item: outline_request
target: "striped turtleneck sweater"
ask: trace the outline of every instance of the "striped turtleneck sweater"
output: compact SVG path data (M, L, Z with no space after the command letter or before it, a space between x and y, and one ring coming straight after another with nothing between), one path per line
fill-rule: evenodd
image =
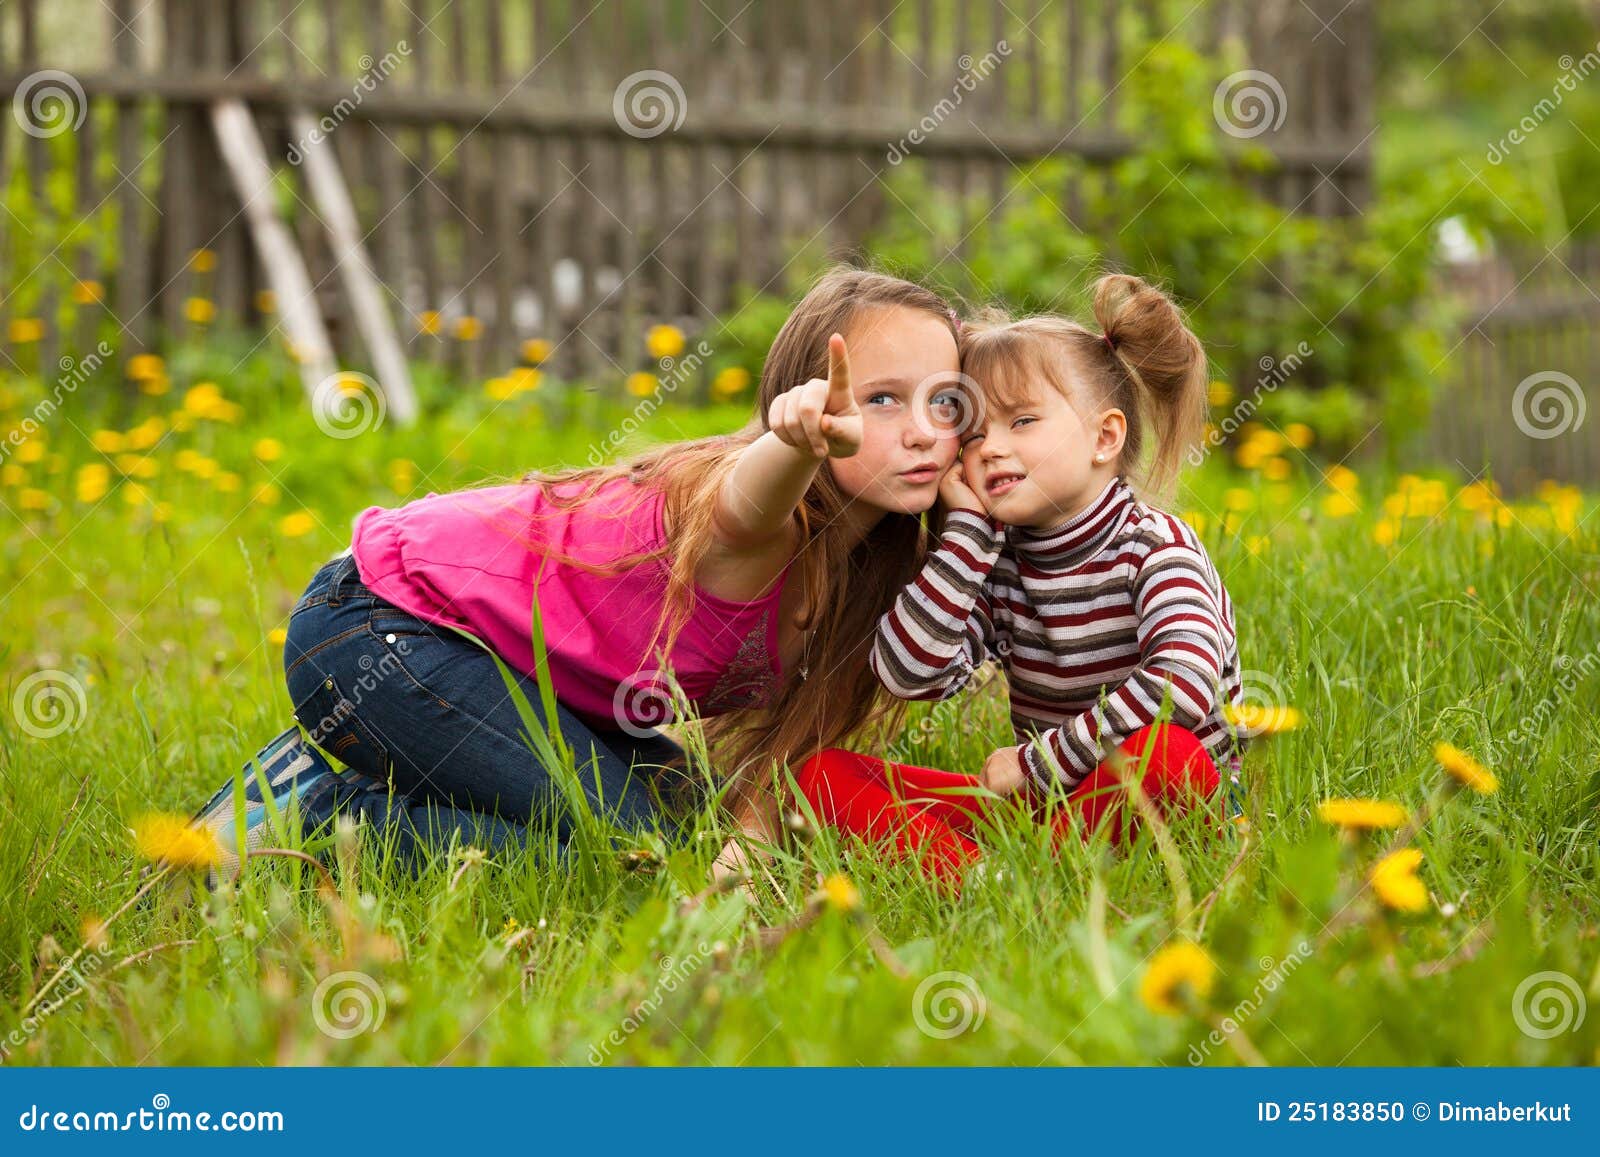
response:
M1061 525L1044 530L1000 525L982 514L958 509L947 516L939 546L880 622L870 662L882 683L899 698L937 701L957 693L986 658L996 658L1008 675L1011 717L1025 772L1038 785L1077 786L1130 734L1154 722L1170 699L1170 722L1193 731L1218 763L1236 767L1241 745L1220 709L1239 701L1241 682L1231 600L1195 532L1179 519L1139 501L1119 475L1088 506Z

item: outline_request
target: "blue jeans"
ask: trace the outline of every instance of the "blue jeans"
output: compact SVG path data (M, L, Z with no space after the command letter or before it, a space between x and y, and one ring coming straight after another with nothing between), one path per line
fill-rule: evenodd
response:
M321 567L291 612L285 648L286 682L296 718L322 750L384 786L372 785L362 798L340 797L340 810L355 810L377 828L391 830L404 854L445 847L455 838L492 849L526 842L528 826L550 824L564 846L573 824L557 783L523 737L523 719L493 658L486 650L451 629L428 624L375 595L362 582L353 556L346 554ZM671 840L680 836L664 798L686 809L699 801L678 765L682 749L664 734L595 728L557 703L556 723L575 756L579 780L592 811L624 831L656 830ZM536 680L513 673L536 717L548 728ZM327 817L306 816L308 826Z

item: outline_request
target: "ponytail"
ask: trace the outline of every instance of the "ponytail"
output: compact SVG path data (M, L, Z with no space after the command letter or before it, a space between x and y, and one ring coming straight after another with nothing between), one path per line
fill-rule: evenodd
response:
M1103 357L1111 359L1113 380L1122 373L1133 386L1133 408L1123 407L1130 421L1122 455L1127 462L1138 462L1144 450L1144 419L1148 419L1155 441L1145 476L1146 484L1159 491L1175 480L1183 455L1202 433L1206 417L1206 358L1200 341L1188 328L1178 307L1167 295L1135 276L1113 273L1100 278L1094 288L1093 314L1102 332Z

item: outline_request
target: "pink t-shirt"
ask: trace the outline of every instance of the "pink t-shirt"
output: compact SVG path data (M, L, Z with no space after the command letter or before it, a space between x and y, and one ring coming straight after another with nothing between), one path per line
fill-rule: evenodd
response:
M709 716L765 703L777 684L777 608L786 571L770 593L751 603L732 602L697 589L693 609L664 664L649 648L666 642L655 634L664 606L669 558L648 560L612 574L595 574L546 554L545 550L597 566L665 544L664 493L619 478L573 509L557 508L537 484L514 484L429 495L397 508L367 507L355 520L351 547L362 580L374 593L420 619L465 629L489 646L513 669L531 677L535 667L530 624L536 587L552 682L561 704L600 727L657 726L668 717L667 667L700 716Z

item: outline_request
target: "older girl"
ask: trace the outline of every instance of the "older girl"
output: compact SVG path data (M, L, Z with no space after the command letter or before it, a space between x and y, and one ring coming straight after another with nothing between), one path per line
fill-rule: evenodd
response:
M740 433L659 448L620 465L547 475L417 499L397 509L368 508L356 519L351 547L320 568L291 614L284 660L297 722L257 756L280 803L296 794L308 828L340 809L393 832L405 853L460 836L493 845L524 839L525 825L544 817L564 833L569 823L556 781L521 736L523 724L494 658L505 661L534 711L541 711L531 627L536 602L556 702L553 723L575 754L587 806L624 828L673 830L655 787L661 769L682 761L679 746L657 730L665 688L674 682L703 718L719 769L747 780L737 818L750 836L776 838L776 804L761 787L765 770L851 736L887 705L866 660L876 622L914 572L923 552L922 514L932 507L959 447L942 391L959 371L954 316L944 300L915 284L873 272L839 269L825 275L798 303L769 352L760 378L758 416ZM197 817L227 842L233 833L231 781ZM743 864L742 844L735 838L717 859L721 872ZM259 839L261 796L251 782L251 840ZM357 774L335 774L319 747Z

